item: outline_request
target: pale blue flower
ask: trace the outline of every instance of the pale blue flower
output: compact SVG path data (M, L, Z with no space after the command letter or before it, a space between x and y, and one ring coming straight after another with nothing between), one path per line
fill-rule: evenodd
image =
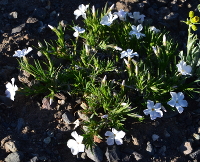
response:
M143 111L145 115L150 115L151 120L155 120L158 116L160 119L163 115L163 112L161 110L161 103L156 103L154 106L154 102L150 100L148 100L147 103L147 108L149 109L146 109Z
M28 49L18 50L14 52L16 53L12 56L15 57L22 57L26 55L33 50L32 49L31 47L28 47Z
M113 22L114 20L118 18L119 17L115 14L111 14L111 12L109 12L107 16L106 14L102 19L100 23L100 24L110 26Z
M120 58L128 57L133 58L131 57L137 56L138 57L139 56L137 52L134 52L134 54L132 49L127 49L127 51L122 51L121 53L121 57Z
M7 97L14 101L14 99L16 92L18 89L17 85L14 85L15 79L16 78L12 78L11 81L13 83L8 82L6 85L6 92L5 90L6 97Z
M175 93L177 92L170 92L170 94L172 98L171 100L166 103L172 107L176 107L176 108L180 114L181 113L182 113L184 109L183 107L187 107L188 106L188 102L186 100L182 100L184 99L184 94L181 92Z
M141 14L140 16L140 12L133 12L133 15L132 13L128 13L128 16L133 19L134 19L135 24L136 22L143 23L145 15Z
M129 35L132 35L130 36L135 35L137 39L140 39L141 37L145 37L145 34L140 33L141 30L142 32L143 27L140 23L137 27L134 25L131 26L132 29L129 33Z
M117 145L122 145L123 144L123 140L121 139L125 136L125 132L121 131L118 131L114 128L112 128L112 133L111 131L107 131L105 134L105 136L109 136L107 140L107 144L109 145L113 145L114 144L114 140Z
M153 26L149 27L149 29L155 33L160 33L160 30Z
M85 146L86 145L82 144L83 138L83 136L78 135L76 131L73 131L71 134L72 137L74 137L74 139L69 139L67 143L67 146L70 148L73 155L76 155L80 152L84 152Z
M117 12L112 13L118 15L119 19L123 21L126 21L127 13L127 12L122 9L121 9Z
M76 16L76 20L79 16L82 16L85 20L86 18L86 13L85 13L87 9L89 6L90 5L86 5L86 6L82 4L80 5L79 5L78 9L74 11L74 15Z
M84 33L85 31L86 30L77 26L73 27L72 27L75 31L73 35L74 37L78 37L80 33Z
M191 75L192 67L190 65L186 65L186 61L185 63L182 59L179 63L180 64L175 65L178 67L178 71L183 75Z

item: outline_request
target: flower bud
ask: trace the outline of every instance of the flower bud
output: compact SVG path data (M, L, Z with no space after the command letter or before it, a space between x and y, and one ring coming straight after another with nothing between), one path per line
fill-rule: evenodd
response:
M192 18L191 21L193 23L198 23L200 19L198 16L196 16Z
M164 33L163 38L163 46L166 46L167 44L166 39L166 35Z
M103 78L101 83L104 84L106 83L107 76L105 74L104 78Z
M92 7L92 12L94 18L96 16L94 4Z
M193 31L196 31L197 30L197 26L193 24L192 27Z
M189 13L189 17L192 18L194 17L194 11L190 11Z

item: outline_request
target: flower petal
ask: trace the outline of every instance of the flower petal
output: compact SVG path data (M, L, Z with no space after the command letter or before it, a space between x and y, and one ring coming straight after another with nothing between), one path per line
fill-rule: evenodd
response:
M79 32L74 32L73 35L74 37L78 37L79 36Z
M114 128L112 128L113 135L114 133L115 135L119 132Z
M107 142L108 145L113 145L114 143L114 137L109 137L106 142Z
M149 115L150 114L152 110L150 109L147 109L143 110L143 112L145 115Z
M163 115L163 112L161 111L152 111L150 114L150 116L151 120L155 120L158 116L160 119Z
M122 145L123 144L123 140L120 138L115 138L115 143L118 145Z
M172 99L177 100L177 93L175 92L170 92L170 94L172 98Z
M156 103L154 106L155 109L161 109L161 103Z
M173 99L169 101L166 103L172 107L174 107L176 103L177 102Z
M123 131L118 131L116 134L115 139L123 138L124 137L126 133Z
M113 132L109 131L106 131L105 136L113 136L114 135Z
M143 27L140 23L137 27L137 31L140 32L143 28Z
M181 107L187 107L188 106L188 102L185 100L179 100L179 102L178 102Z
M74 11L74 15L76 16L76 19L83 14L82 13L81 11L77 9L77 10Z
M78 147L78 151L80 152L84 152L85 146L84 144L79 144Z
M147 108L150 109L154 107L154 102L150 100L148 100L147 103Z
M76 148L78 144L77 143L74 139L69 139L67 142L67 146L70 148L72 148L76 146Z
M184 67L184 69L188 74L191 73L192 69L193 68L189 65L188 65Z
M177 93L177 100L183 100L184 98L184 94L182 92L178 92L180 93Z
M79 137L79 136L76 131L73 131L71 134L72 138L73 136L74 138L78 143Z
M184 108L180 106L176 106L176 110L177 109L179 113L182 113L184 109Z

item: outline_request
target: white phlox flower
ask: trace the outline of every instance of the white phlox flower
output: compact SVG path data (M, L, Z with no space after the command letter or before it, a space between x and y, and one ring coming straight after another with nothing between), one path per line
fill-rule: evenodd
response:
M139 56L137 52L134 52L134 54L132 49L127 49L127 51L122 51L121 53L121 57L120 58L128 57L133 58L135 56L139 57L137 56Z
M126 21L127 12L122 9L121 9L117 12L112 13L115 14L119 17L120 20L125 21Z
M26 55L33 50L32 49L31 47L28 47L28 49L18 50L14 52L16 53L12 56L15 57L22 57Z
M178 67L178 71L183 75L191 75L192 67L190 65L186 65L186 61L185 63L182 59L179 63L180 64L175 65Z
M145 37L145 34L140 33L140 30L141 32L143 28L142 24L139 24L137 27L134 25L131 26L132 29L129 33L129 35L132 35L130 36L135 35L137 39L140 39L141 37Z
M175 93L177 92L170 92L170 94L172 98L171 100L166 103L172 107L176 107L176 108L180 114L181 113L182 113L184 109L183 107L187 107L188 106L188 102L186 100L182 100L184 99L184 94L181 92Z
M121 131L118 131L114 128L112 128L112 133L111 131L107 131L105 134L105 136L109 136L107 140L107 144L109 145L113 145L114 144L114 140L117 145L122 145L123 144L123 140L121 139L125 136L125 132Z
M85 31L85 29L77 26L73 27L72 27L75 31L73 35L74 37L78 37L80 33L84 33Z
M148 100L147 103L147 108L149 109L146 109L143 111L145 115L150 115L151 120L155 120L158 116L160 119L163 115L163 112L161 110L161 103L156 103L154 106L154 102L150 100Z
M149 29L155 33L160 33L160 30L153 26L149 27Z
M102 19L100 23L100 24L110 26L113 22L114 20L118 18L119 17L115 14L112 14L110 11L107 16L106 14Z
M128 13L128 16L133 19L134 19L134 23L139 22L139 23L143 23L145 15L141 14L140 16L140 12L134 12L132 13Z
M12 78L11 81L13 83L8 82L6 85L6 92L5 90L6 97L7 97L14 101L14 99L16 92L18 89L17 85L14 85L15 79L16 78Z
M85 146L86 145L82 144L83 138L83 136L78 135L76 131L73 131L71 134L72 137L74 137L74 139L69 139L67 142L67 146L70 148L73 155L76 155L80 152L84 152Z
M78 9L74 11L74 15L76 16L76 20L79 16L82 16L85 20L86 18L86 13L85 13L87 9L89 6L90 5L86 5L80 4L82 5L79 5Z

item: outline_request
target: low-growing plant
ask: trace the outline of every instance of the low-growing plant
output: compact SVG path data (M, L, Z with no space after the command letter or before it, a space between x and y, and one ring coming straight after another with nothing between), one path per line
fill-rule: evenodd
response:
M153 121L158 117L163 117L163 114L172 109L182 113L184 108L188 106L188 102L184 98L184 94L190 94L198 90L197 84L200 73L199 68L199 44L197 35L193 34L191 30L195 31L199 22L199 17L194 15L193 10L189 14L189 19L185 22L188 26L188 38L186 50L179 52L178 44L170 36L168 32L160 30L153 26L147 26L143 25L145 16L137 12L129 13L122 10L112 13L113 7L107 8L107 4L102 10L95 9L93 5L90 10L89 5L82 5L74 12L76 19L82 16L83 20L83 28L77 25L73 27L75 40L72 40L70 47L66 46L66 42L64 38L64 30L59 24L58 28L49 26L55 33L59 39L54 42L49 43L45 42L45 45L39 44L39 49L45 58L36 60L31 64L26 57L19 60L20 68L31 74L38 83L23 89L29 95L42 94L50 97L54 97L55 93L65 89L71 96L75 95L81 97L84 102L80 105L80 112L87 116L87 120L82 120L82 124L84 131L83 135L86 146L91 146L97 141L93 138L103 139L102 133L108 129L112 128L113 132L107 131L106 136L109 136L107 141L108 145L114 142L109 139L119 135L117 144L122 144L121 139L124 137L125 133L116 129L126 130L128 128L124 124L127 118L136 118L143 114L149 115ZM82 137L75 132L71 135L77 140L72 140L68 142L69 148L73 149L72 143L77 142L77 147L81 147L81 151L76 148L75 154L83 151L83 145L79 145L82 141ZM67 61L65 64L56 65L55 61L61 58Z

